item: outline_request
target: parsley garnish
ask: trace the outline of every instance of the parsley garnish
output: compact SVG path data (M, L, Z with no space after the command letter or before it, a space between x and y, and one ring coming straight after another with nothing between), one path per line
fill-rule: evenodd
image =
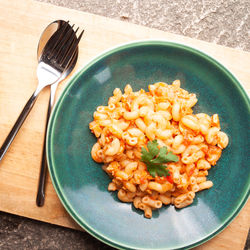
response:
M156 175L161 176L168 176L170 175L169 171L164 164L164 163L171 162L176 162L179 160L178 157L171 152L168 152L167 148L166 146L162 147L159 150L157 140L152 140L154 141L149 141L147 145L147 149L143 147L141 149L141 161L145 163L147 165L147 169L149 172L151 176L156 177Z

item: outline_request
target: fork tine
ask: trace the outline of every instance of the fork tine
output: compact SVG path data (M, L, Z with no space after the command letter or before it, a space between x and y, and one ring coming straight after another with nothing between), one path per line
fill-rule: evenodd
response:
M65 55L69 49L72 45L75 39L76 40L77 38L75 34L74 30L70 30L73 32L71 32L72 34L68 36L64 43L63 42L60 50L60 52L59 50L56 56L55 54L55 59L60 65L61 63L61 62ZM63 53L64 52L66 53Z
M70 63L74 55L77 50L78 43L79 43L83 34L84 30L81 33L77 39L76 33L79 29L79 26L75 31L71 28L75 26L73 25L69 25L69 22L65 22L52 36L47 43L43 51L42 56L42 60L48 64L52 64L54 68L58 69L59 71L63 71Z
M77 47L79 43L84 32L84 29L80 34L78 38L73 40L72 44L71 45L68 49L68 51L66 52L61 60L62 60L60 64L61 66L65 67L69 64L70 60L74 54L77 49ZM79 29L78 27L77 31Z
M79 27L75 30L75 35L79 29Z
M47 54L47 56L51 56L51 55L53 51L60 41L61 38L65 31L69 25L69 21L68 21L64 23L63 24L60 28L59 26L59 28L52 36L49 40L45 47L43 51L44 51L45 54Z
M54 57L56 61L61 52L64 47L67 47L68 40L70 40L74 33L74 30L69 27L67 28L69 29L65 29L64 32L62 32L60 37L58 39L59 42L56 45L52 51L51 49L51 56L47 57L50 59L53 57Z

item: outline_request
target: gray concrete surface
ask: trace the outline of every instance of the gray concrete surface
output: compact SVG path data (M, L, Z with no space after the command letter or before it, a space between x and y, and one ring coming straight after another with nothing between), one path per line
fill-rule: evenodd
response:
M134 23L174 33L227 46L250 51L250 0L160 0L40 0L40 1L75 9L82 11L93 13L120 20L125 20Z
M79 249L84 250L112 250L112 248L95 239L87 233L69 229L33 220L1 212L0 213L0 250L31 250L77 250Z
M243 50L250 51L250 0L157 0L55 0L40 0L40 1L101 15L142 25L211 42ZM85 250L108 249L113 249L105 245L86 233L60 227L5 213L0 212L0 250L19 249L45 249L49 250L60 249L81 249ZM245 247L245 250L250 250L250 235Z

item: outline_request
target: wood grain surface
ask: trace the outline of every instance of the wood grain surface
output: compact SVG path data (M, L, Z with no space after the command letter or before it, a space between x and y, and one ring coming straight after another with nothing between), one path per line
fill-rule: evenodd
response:
M161 39L183 43L198 49L210 55L226 66L238 79L249 93L250 89L250 53L229 48L161 31L77 11L28 0L21 1L15 0L6 1L0 0L0 66L0 143L1 145L26 102L37 86L36 70L37 64L36 51L39 38L44 28L51 22L57 19L69 20L85 30L84 36L80 44L79 59L73 74L92 58L103 51L117 45L134 40L147 39ZM45 126L46 113L49 95L49 89L45 89L40 95L34 107L4 158L0 164L0 210L3 211L75 229L81 229L67 213L61 204L55 192L50 179L47 180L46 199L44 207L38 208L35 203ZM222 232L211 240L196 249L243 249L250 223L250 202L248 202L233 222ZM58 96L69 80L65 80L58 89Z

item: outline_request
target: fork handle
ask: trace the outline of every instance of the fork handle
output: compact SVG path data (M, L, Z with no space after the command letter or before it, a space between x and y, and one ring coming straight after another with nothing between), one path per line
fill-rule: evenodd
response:
M60 83L60 78L59 80L50 86L50 97L48 106L46 122L45 129L45 135L43 145L42 159L40 168L40 172L39 177L37 194L36 201L37 206L41 207L44 205L45 197L45 188L47 172L48 167L47 163L46 152L46 139L48 124L52 108L54 103L56 91L59 81Z
M30 98L24 107L18 118L15 123L5 140L0 149L0 162L11 144L15 137L22 125L32 108L33 107L38 95L38 93L39 92L35 91Z
M48 106L46 122L45 130L45 134L43 146L42 158L40 172L38 186L36 201L37 206L41 207L44 205L45 195L45 186L47 173L48 165L47 167L46 149L46 137L48 125L48 123L50 116L52 108L52 96L50 93L50 98Z

